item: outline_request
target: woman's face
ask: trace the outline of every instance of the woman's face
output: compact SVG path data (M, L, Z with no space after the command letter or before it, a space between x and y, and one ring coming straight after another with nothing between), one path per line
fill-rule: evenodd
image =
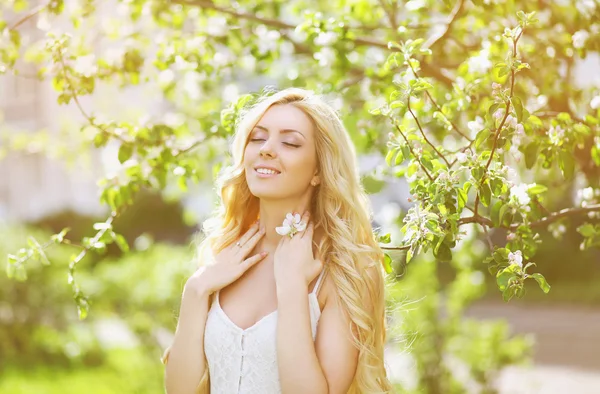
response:
M259 121L249 135L244 156L244 164L246 179L250 190L255 197L270 199L295 198L303 195L309 190L311 181L315 178L317 163L315 144L315 128L309 116L300 109L292 105L285 104L271 106Z

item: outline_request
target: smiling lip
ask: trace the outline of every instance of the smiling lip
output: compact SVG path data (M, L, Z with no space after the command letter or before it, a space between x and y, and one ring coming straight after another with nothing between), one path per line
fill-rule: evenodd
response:
M269 178L274 177L279 175L279 173L278 172L274 174L269 174L259 173L255 167L254 171L256 176L260 178ZM260 168L268 168L266 167L257 167ZM277 170L272 169L275 171Z

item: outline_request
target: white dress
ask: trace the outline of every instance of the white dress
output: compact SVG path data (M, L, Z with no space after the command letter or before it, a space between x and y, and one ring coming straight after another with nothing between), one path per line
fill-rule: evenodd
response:
M262 318L252 326L244 330L231 321L220 306L218 291L208 313L205 331L204 348L209 368L210 394L276 394L281 393L278 371L276 344L277 310ZM315 340L317 327L321 312L317 298L318 290L325 270L322 270L312 292L308 294L310 317L313 341Z

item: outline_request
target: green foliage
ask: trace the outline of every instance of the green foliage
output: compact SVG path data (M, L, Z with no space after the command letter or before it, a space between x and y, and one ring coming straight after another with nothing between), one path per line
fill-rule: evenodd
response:
M10 368L4 372L0 381L0 394L28 394L33 393L56 394L112 394L117 392L127 394L164 394L162 374L162 364L158 358L148 358L147 354L136 349L127 350L110 350L107 360L102 366L87 368L62 369L56 366L35 366L31 365L26 369Z
M408 270L414 287L432 292L408 324L424 335L415 343L421 386L432 392L457 392L461 387L444 368L432 368L471 323L461 321L463 308L482 294L465 279L479 270L463 261L466 228L488 243L488 251L468 263L485 262L505 300L523 296L530 282L546 293L551 289L541 272L531 272L536 260L544 273L544 262L535 257L546 229L559 235L575 226L582 250L600 246L600 93L594 85L578 86L571 79L577 60L600 50L597 26L598 7L579 7L568 3L425 1L405 8L388 1L272 2L245 0L232 3L181 0L166 2L147 0L119 2L119 15L98 14L93 0L68 8L58 0L33 8L24 0L11 0L5 6L12 19L0 15L0 73L17 73L23 61L36 65L40 79L51 81L58 103L75 105L86 121L76 134L69 134L77 143L77 150L67 150L46 134L2 137L9 149L27 151L33 143L67 155L117 145L115 156L122 167L98 181L100 201L110 209L109 217L97 222L81 242L67 239L62 232L50 237L33 236L21 249L8 250L7 275L30 283L43 263L64 268L82 319L87 315L89 300L78 281L77 273L89 253L100 256L115 244L126 254L132 246L115 227L142 190L187 192L189 186L211 178L230 162L226 147L240 113L261 94L239 94L265 79L279 88L295 85L340 97L343 118L359 153L380 154L383 164L362 178L366 191L378 193L391 178L406 178L413 205L402 217L402 238L379 237L384 250L406 250L406 262L420 262ZM99 86L112 84L121 88L152 87L169 108L169 114L152 114L138 121L111 118L83 105L80 98L95 93ZM455 354L470 365L473 378L480 383L490 377L476 366L477 348L497 349L499 343L508 343L488 365L494 369L515 361L524 347L517 341L510 345L501 326L481 326L473 329L477 344ZM119 275L131 275L142 264L133 256L126 267L98 267L100 280L85 282L89 293L108 286L127 300ZM425 269L432 278L448 262L457 277L447 289L417 273ZM437 315L442 290L453 294L451 323L442 322ZM76 252L70 257L52 258L49 247L67 243ZM39 16L47 35L36 35L25 29L26 21ZM137 300L155 312L162 308L148 293ZM448 15L448 24L431 31L432 15ZM131 324L137 333L147 330L150 323L143 318ZM388 254L385 261L388 272L400 264ZM166 292L176 292L176 288L163 284ZM165 278L180 280L173 272ZM107 299L106 310L116 301Z

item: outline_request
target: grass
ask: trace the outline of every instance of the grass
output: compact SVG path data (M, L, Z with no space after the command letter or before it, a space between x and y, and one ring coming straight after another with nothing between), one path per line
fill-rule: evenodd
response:
M139 350L119 350L110 350L107 363L99 367L66 369L49 366L35 366L25 370L21 369L9 368L0 375L0 394L134 394L164 394L163 385L163 367L158 359L151 359Z

